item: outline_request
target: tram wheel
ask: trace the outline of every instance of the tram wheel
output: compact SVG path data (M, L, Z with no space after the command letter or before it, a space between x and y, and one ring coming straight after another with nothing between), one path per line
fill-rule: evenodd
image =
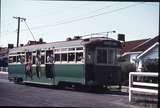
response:
M23 82L23 78L17 77L15 77L14 80L15 83L20 84Z

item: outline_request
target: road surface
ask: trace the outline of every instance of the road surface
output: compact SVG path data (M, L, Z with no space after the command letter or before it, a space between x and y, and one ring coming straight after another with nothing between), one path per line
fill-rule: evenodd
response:
M42 106L61 107L73 107L92 108L143 108L147 106L142 105L138 105L134 103L129 103L128 99L128 95L129 94L120 92L106 93L92 93L79 91L71 90L62 90L54 88L38 87L28 85L16 84L8 81L7 78L7 74L1 74L0 72L0 106ZM152 107L156 108L158 106L152 105Z

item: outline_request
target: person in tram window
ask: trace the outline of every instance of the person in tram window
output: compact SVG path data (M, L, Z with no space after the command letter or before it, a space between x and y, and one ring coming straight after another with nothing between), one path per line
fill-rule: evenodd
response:
M40 80L40 63L41 65L40 58L41 60L40 55L37 55L36 58L35 62L36 64L36 70L37 76Z
M33 76L32 71L32 67L31 56L29 56L28 59L28 61L26 65L26 80L28 75L29 76L30 76L31 79L34 79L32 78Z
M23 64L24 64L25 60L24 56L21 56L20 59L20 63Z
M49 58L49 62L52 63L54 62L54 57L52 53Z

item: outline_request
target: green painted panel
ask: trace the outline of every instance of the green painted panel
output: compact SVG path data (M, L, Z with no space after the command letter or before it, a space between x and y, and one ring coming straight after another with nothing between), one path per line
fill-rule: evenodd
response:
M8 76L11 77L15 77L15 76L19 77L23 77L25 73L25 65L23 64L11 64L13 65L8 65Z
M8 65L8 74L9 72L8 76L11 77L22 77L24 81L30 81L34 82L47 83L54 84L54 79L50 79L46 77L45 68L46 67L41 67L40 76L40 78L37 77L36 68L37 67L32 67L32 72L33 76L31 80L31 77L27 76L26 78L25 71L25 65L23 64L11 64L13 65Z
M55 64L53 70L54 74L54 78L52 79L47 78L46 75L45 67L41 67L40 76L40 78L37 77L36 68L37 67L32 67L32 73L33 75L32 80L28 75L26 79L25 72L25 65L23 64L17 64L13 65L13 64L8 66L9 74L10 77L21 77L26 81L30 81L44 83L58 84L59 81L62 81L75 82L84 84L85 77L84 68L84 64Z
M85 75L84 70L84 64L55 64L55 77L56 85L59 81L63 81L74 82L82 83L84 84Z
M45 67L41 67L40 69L39 76L41 77L38 77L36 71L36 67L32 67L32 72L33 76L32 79L28 77L27 79L25 78L26 81L29 81L43 83L47 83L54 84L54 79L47 78L46 75Z

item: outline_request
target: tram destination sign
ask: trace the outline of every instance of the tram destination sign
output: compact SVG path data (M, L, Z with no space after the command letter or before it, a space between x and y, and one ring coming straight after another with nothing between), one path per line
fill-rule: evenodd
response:
M107 41L103 42L103 45L114 46L118 46L120 45L116 42L110 41Z

